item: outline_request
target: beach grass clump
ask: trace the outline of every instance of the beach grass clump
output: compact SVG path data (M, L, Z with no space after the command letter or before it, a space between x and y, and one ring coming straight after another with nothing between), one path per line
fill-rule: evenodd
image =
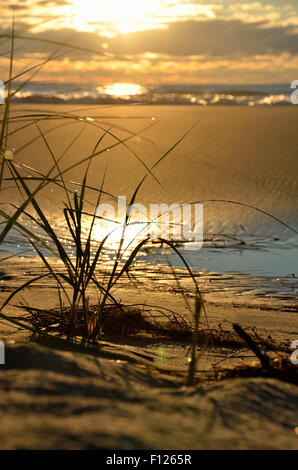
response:
M69 44L59 44L57 50L46 60L17 74L13 73L15 39L18 35L13 23L10 37L11 41L10 68L8 78L6 82L7 94L2 115L0 140L1 156L0 182L13 182L22 198L22 204L7 204L0 209L0 215L3 219L0 235L0 244L3 243L12 228L24 236L42 262L46 272L29 280L11 294L3 304L0 311L4 319L3 309L24 289L43 279L51 277L56 281L59 306L62 328L68 338L80 331L83 340L93 340L101 334L107 313L112 305L120 311L124 309L113 295L113 291L119 282L129 271L142 247L149 241L148 237L140 241L124 262L124 243L126 230L130 223L130 214L127 212L112 268L106 275L104 280L98 280L97 275L98 266L102 265L101 259L109 234L95 246L93 238L93 230L97 220L96 208L99 204L102 194L108 194L103 190L104 176L100 188L90 188L87 182L88 174L92 161L107 151L121 144L130 151L145 170L146 174L137 185L130 202L130 208L134 203L138 193L149 175L157 181L153 171L180 143L191 131L194 126L190 129L149 168L137 154L127 146L127 141L140 134L143 130L156 124L152 122L139 132L131 132L126 129L128 136L120 140L112 130L113 126L108 128L96 119L89 120L72 113L51 112L40 111L11 115L11 106L14 97L45 65L61 53L60 47L69 48ZM71 122L76 122L95 127L100 135L91 154L65 168L61 166L64 156L76 142L81 133L76 136L61 155L55 155L47 138L47 133L53 130L43 131L40 123L58 121L57 129ZM12 154L8 147L9 139L23 128L36 128L39 134L21 147L23 151L38 139L42 140L50 157L51 165L49 171L44 174L16 160L19 148ZM38 196L53 184L64 190L65 204L63 211L65 226L68 233L68 238L74 250L74 257L69 253L48 216L42 208ZM76 183L67 181L67 174L79 165L87 165L82 182ZM86 208L86 190L95 191L97 200L92 211ZM91 288L97 291L98 301L95 307L91 306L88 292ZM106 136L114 137L115 143L106 147L100 148ZM62 263L63 268L58 271L51 263L53 256ZM23 83L13 89L13 84L16 79L29 74L28 78L24 79ZM160 243L165 243L176 251L181 256L171 242L161 239ZM87 237L85 221L89 218L89 226ZM74 183L79 189L73 191ZM39 324L35 322L34 331ZM198 287L193 276L197 292ZM29 177L23 172L30 172Z
M152 315L151 309L128 307L119 302L114 293L122 278L129 273L138 254L143 246L150 241L147 237L139 242L131 252L129 256L122 260L127 247L123 248L126 229L129 225L129 215L127 215L115 258L111 267L100 278L97 276L99 267L104 268L105 262L101 259L109 233L100 241L94 240L92 234L97 217L96 212L92 214L84 210L84 202L88 170L87 168L80 192L74 191L72 201L69 196L63 211L68 232L67 242L71 239L74 251L73 255L67 251L64 245L34 196L30 199L38 217L34 217L24 210L24 214L42 230L48 236L46 241L40 236L30 237L27 230L24 234L46 268L46 272L27 281L10 294L1 307L1 311L24 289L32 285L41 279L52 277L56 282L59 301L59 308L52 310L44 310L28 306L23 307L30 313L29 320L34 332L54 332L63 337L75 339L80 337L83 342L99 340L103 334L122 336L131 332L149 331L154 334L176 337L189 340L192 336L193 332L192 324L186 320L180 314L158 306L162 319L158 320L160 315ZM52 266L48 253L60 260L60 270ZM98 302L92 305L89 297L90 289L97 292ZM169 245L183 259L183 257L174 245L168 240L160 239L160 243ZM85 217L91 218L87 235L83 234ZM193 278L196 288L197 296L201 295L197 283L185 259L185 265ZM25 181L20 176L20 182L29 197L31 193ZM101 189L98 195L97 204L100 200ZM198 330L198 322L194 330Z

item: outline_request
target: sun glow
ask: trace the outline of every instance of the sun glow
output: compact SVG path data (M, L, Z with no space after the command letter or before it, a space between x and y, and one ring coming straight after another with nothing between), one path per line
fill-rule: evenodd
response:
M97 22L103 23L107 23L119 32L128 32L140 29L140 25L144 24L144 29L146 26L146 22L152 18L156 10L161 4L162 0L107 0L71 0L75 16L74 23L77 29L88 29Z
M135 84L120 83L116 83L114 84L108 85L104 87L103 92L104 94L123 98L128 98L132 96L144 94L146 90L141 85Z
M93 234L93 239L99 243L107 237L105 244L106 248L115 252L117 251L122 238L123 257L128 258L133 249L135 249L138 244L148 236L148 224L136 221L132 221L127 225L124 234L123 231L123 225L120 223L105 221L104 220L95 222L92 234Z

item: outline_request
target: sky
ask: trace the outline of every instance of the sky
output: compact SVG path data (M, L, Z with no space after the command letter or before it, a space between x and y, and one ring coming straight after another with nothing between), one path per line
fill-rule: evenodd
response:
M11 31L12 18L14 14L16 31L14 73L17 73L42 61L54 53L53 58L34 79L40 81L105 84L114 83L137 83L142 85L181 84L286 84L298 79L298 0L199 0L1 0L0 13L0 80L5 80L9 62L8 53L10 46L7 36ZM64 47L59 43L82 47L81 49Z

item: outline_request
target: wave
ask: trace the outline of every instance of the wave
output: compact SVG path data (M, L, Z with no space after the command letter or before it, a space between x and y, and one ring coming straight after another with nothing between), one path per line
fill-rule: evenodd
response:
M77 85L79 84L43 83L38 82L28 84L15 94L14 102L27 103L72 104L125 104L170 105L189 105L212 106L224 105L241 106L264 106L291 105L291 90L289 85L231 86L210 86L194 85L188 86L184 85L176 86L165 85L158 87L147 87L137 84L116 83L104 86L98 86L89 84Z

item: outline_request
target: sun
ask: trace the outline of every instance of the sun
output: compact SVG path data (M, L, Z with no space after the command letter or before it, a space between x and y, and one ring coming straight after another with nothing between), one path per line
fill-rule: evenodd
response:
M158 9L161 5L162 0L71 0L72 4L71 8L74 14L74 22L77 29L87 29L91 26L97 23L104 23L108 24L118 31L123 33L141 29L146 27L146 23L153 18Z
M118 83L113 83L115 84L108 85L104 87L103 93L107 95L110 95L116 97L128 98L132 96L140 95L146 92L145 88L140 85L136 84Z

